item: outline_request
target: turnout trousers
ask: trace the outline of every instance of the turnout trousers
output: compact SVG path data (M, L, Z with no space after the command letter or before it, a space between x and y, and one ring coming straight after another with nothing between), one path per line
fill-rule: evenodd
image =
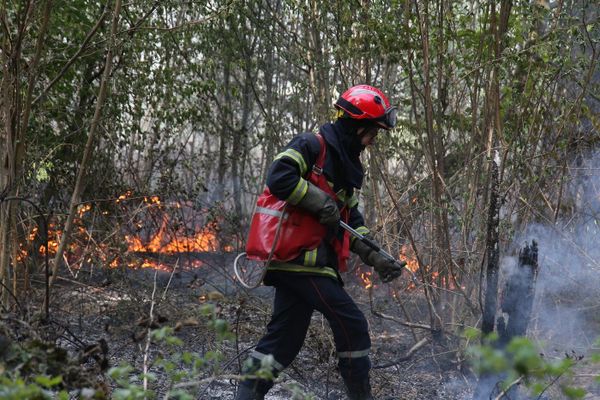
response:
M339 371L345 382L368 380L370 365L369 353L371 344L368 329L368 324L363 314L352 299L346 292L339 281L323 276L313 276L274 271L269 273L269 281L276 288L272 316L267 328L267 332L259 342L246 363L245 373L250 373L259 367L262 359L269 354L273 356L275 362L273 366L275 376L293 362L299 352L305 339L313 311L317 310L325 316L333 333L337 354ZM259 394L265 394L273 385L273 381L261 380L247 380L242 383Z

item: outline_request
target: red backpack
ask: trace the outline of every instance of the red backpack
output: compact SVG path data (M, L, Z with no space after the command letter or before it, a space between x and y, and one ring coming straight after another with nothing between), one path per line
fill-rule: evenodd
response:
M273 260L278 261L289 261L299 256L302 251L316 249L325 237L327 230L312 213L287 203L273 195L267 186L258 199L253 217L246 246L246 257L253 260L269 262ZM326 146L323 138L318 132L316 135L320 144L320 152L312 169L305 178L312 183L330 195L334 200L338 200L337 196L330 187L323 173L323 168L326 155ZM345 231L343 242L335 238L332 243L338 255L339 270L346 271L346 263L349 253L349 237ZM342 218L347 221L348 211L345 205L341 212Z

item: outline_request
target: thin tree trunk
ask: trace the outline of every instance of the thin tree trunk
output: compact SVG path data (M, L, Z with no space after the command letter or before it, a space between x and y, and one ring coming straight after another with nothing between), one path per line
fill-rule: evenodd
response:
M250 120L252 105L252 82L253 78L251 68L251 63L247 62L244 68L244 79L241 127L239 132L239 136L234 145L234 154L235 162L232 166L232 171L235 165L234 182L234 202L237 216L242 216L244 212L242 201L242 189L243 179L247 157L248 138L250 130Z
M27 84L24 100L21 94L23 90L20 84L24 70L21 69L22 55L22 44L28 31L27 27L32 24L36 6L34 2L29 1L25 3L18 14L19 25L14 40L10 42L11 34L5 30L2 45L3 75L1 88L2 94L2 119L4 124L3 135L6 146L0 155L2 162L0 173L0 186L5 196L18 194L18 187L17 178L21 172L25 149L25 134L27 130L32 106L32 100L35 83L38 77L37 70L44 46L47 28L52 6L52 0L47 0L43 10L41 24L37 39L33 57L27 66ZM19 271L16 270L17 239L16 224L16 213L19 207L14 203L7 202L0 204L0 246L3 250L0 254L0 280L5 286L0 289L2 293L2 304L8 304L8 288L11 280L9 268L11 259L15 264L13 272L13 294L17 296ZM2 26L7 27L6 4L3 4L0 16L2 20Z
M497 304L498 277L499 265L499 212L498 189L498 165L493 161L491 161L490 180L489 182L490 186L489 190L490 196L487 227L488 227L486 246L487 262L485 300L483 311L482 324L482 332L486 335L490 333L494 330Z
M413 54L410 50L408 53L408 74L410 86L412 103L411 110L417 127L421 128L423 123L417 108L420 97L417 93L422 89L417 87L415 77L419 74L416 74L414 68ZM431 326L433 327L441 325L441 319L436 310L434 303L435 294L433 289L428 286L423 287L427 301ZM406 33L410 32L412 28L408 25L411 18L410 9L411 11L411 0L405 0L405 18L404 29ZM431 155L428 151L420 136L419 141L423 150L423 154L427 162L431 167L432 163ZM428 278L424 266L428 264L418 259L420 268L419 271L422 281L426 282ZM416 255L419 254L415 241L411 239L411 245ZM420 25L420 18L418 8L415 9L417 19ZM415 42L415 49L417 45Z
M486 152L489 162L488 183L489 203L487 229L486 254L487 258L485 297L485 302L483 307L482 330L485 335L494 330L497 304L499 258L499 183L498 166L497 161L493 159L498 153L496 146L502 134L502 124L500 112L500 99L499 68L496 63L492 69L492 77L487 96L487 114L486 123L488 135L486 142ZM491 23L490 28L494 38L494 46L493 59L499 59L503 49L502 40L508 26L508 20L512 4L510 0L502 0L499 18L493 2L491 6Z
M98 97L94 114L85 148L71 200L67 219L61 240L54 259L51 283L55 281L65 248L69 242L77 206L80 202L81 194L83 190L85 174L90 161L95 137L101 115L102 109L107 93L108 85L112 68L113 48L118 26L119 16L121 5L121 0L116 0L113 16L110 37L108 42L106 60L103 74L100 85Z
M445 190L443 181L445 152L443 146L441 135L434 127L434 115L431 84L429 22L429 2L425 0L422 13L417 9L423 54L423 71L424 87L423 94L425 102L426 144L429 155L431 176L433 237L432 256L432 272L438 272L438 286L442 286L441 279L446 273L446 264L452 262L449 247L447 213L444 197ZM434 317L431 323L433 328L441 331L443 326L439 311L441 307L441 297L439 291L434 291L433 302L435 308Z
M227 152L229 143L231 120L230 116L231 114L231 97L230 78L231 76L229 54L225 55L223 74L223 103L221 107L221 131L219 137L219 152L217 170L217 187L215 193L215 201L221 201L224 199L225 177L227 172L228 160Z

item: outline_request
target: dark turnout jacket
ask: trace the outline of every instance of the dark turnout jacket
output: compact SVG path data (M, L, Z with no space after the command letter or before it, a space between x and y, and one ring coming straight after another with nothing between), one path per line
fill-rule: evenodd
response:
M330 186L337 195L339 208L347 207L349 211L348 224L363 235L369 232L364 225L364 219L358 208L358 201L355 191L361 187L364 175L359 156L361 149L355 126L350 122L339 120L335 123L322 125L319 131L326 143L326 155L323 172ZM273 195L293 205L297 204L305 195L308 185L305 178L312 169L320 152L320 142L314 133L308 132L294 137L276 157L269 170L267 178L267 185ZM329 232L327 236L316 249L304 251L296 258L287 262L273 262L268 266L268 271L284 271L303 274L328 276L341 281L338 269L337 255L330 243L331 235L337 235L340 240L344 233L341 228L336 232ZM268 273L264 283L269 284Z

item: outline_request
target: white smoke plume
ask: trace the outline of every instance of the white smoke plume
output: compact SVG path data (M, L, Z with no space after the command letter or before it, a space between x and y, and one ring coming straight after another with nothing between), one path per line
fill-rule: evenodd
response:
M578 165L573 166L568 195L563 202L571 208L568 218L559 219L556 224L532 224L515 240L515 246L519 247L534 240L539 244L539 273L536 285L536 292L534 308L528 336L544 341L560 351L586 351L600 334L600 152L590 158L578 160ZM509 258L503 264L507 269L516 264L516 259Z
M522 232L517 234L509 252L501 258L501 276L505 278L518 269L518 251L535 241L538 246L538 260L539 268L535 288L534 304L527 332L527 336L538 345L541 353L549 360L561 359L568 355L589 357L594 348L594 343L600 336L600 151L587 158L579 158L570 169L568 189L561 206L564 216L553 223L532 223ZM488 399L490 394L496 390L495 385L501 377L488 377L487 384L480 384L482 399ZM526 391L511 393L514 398L527 399Z

